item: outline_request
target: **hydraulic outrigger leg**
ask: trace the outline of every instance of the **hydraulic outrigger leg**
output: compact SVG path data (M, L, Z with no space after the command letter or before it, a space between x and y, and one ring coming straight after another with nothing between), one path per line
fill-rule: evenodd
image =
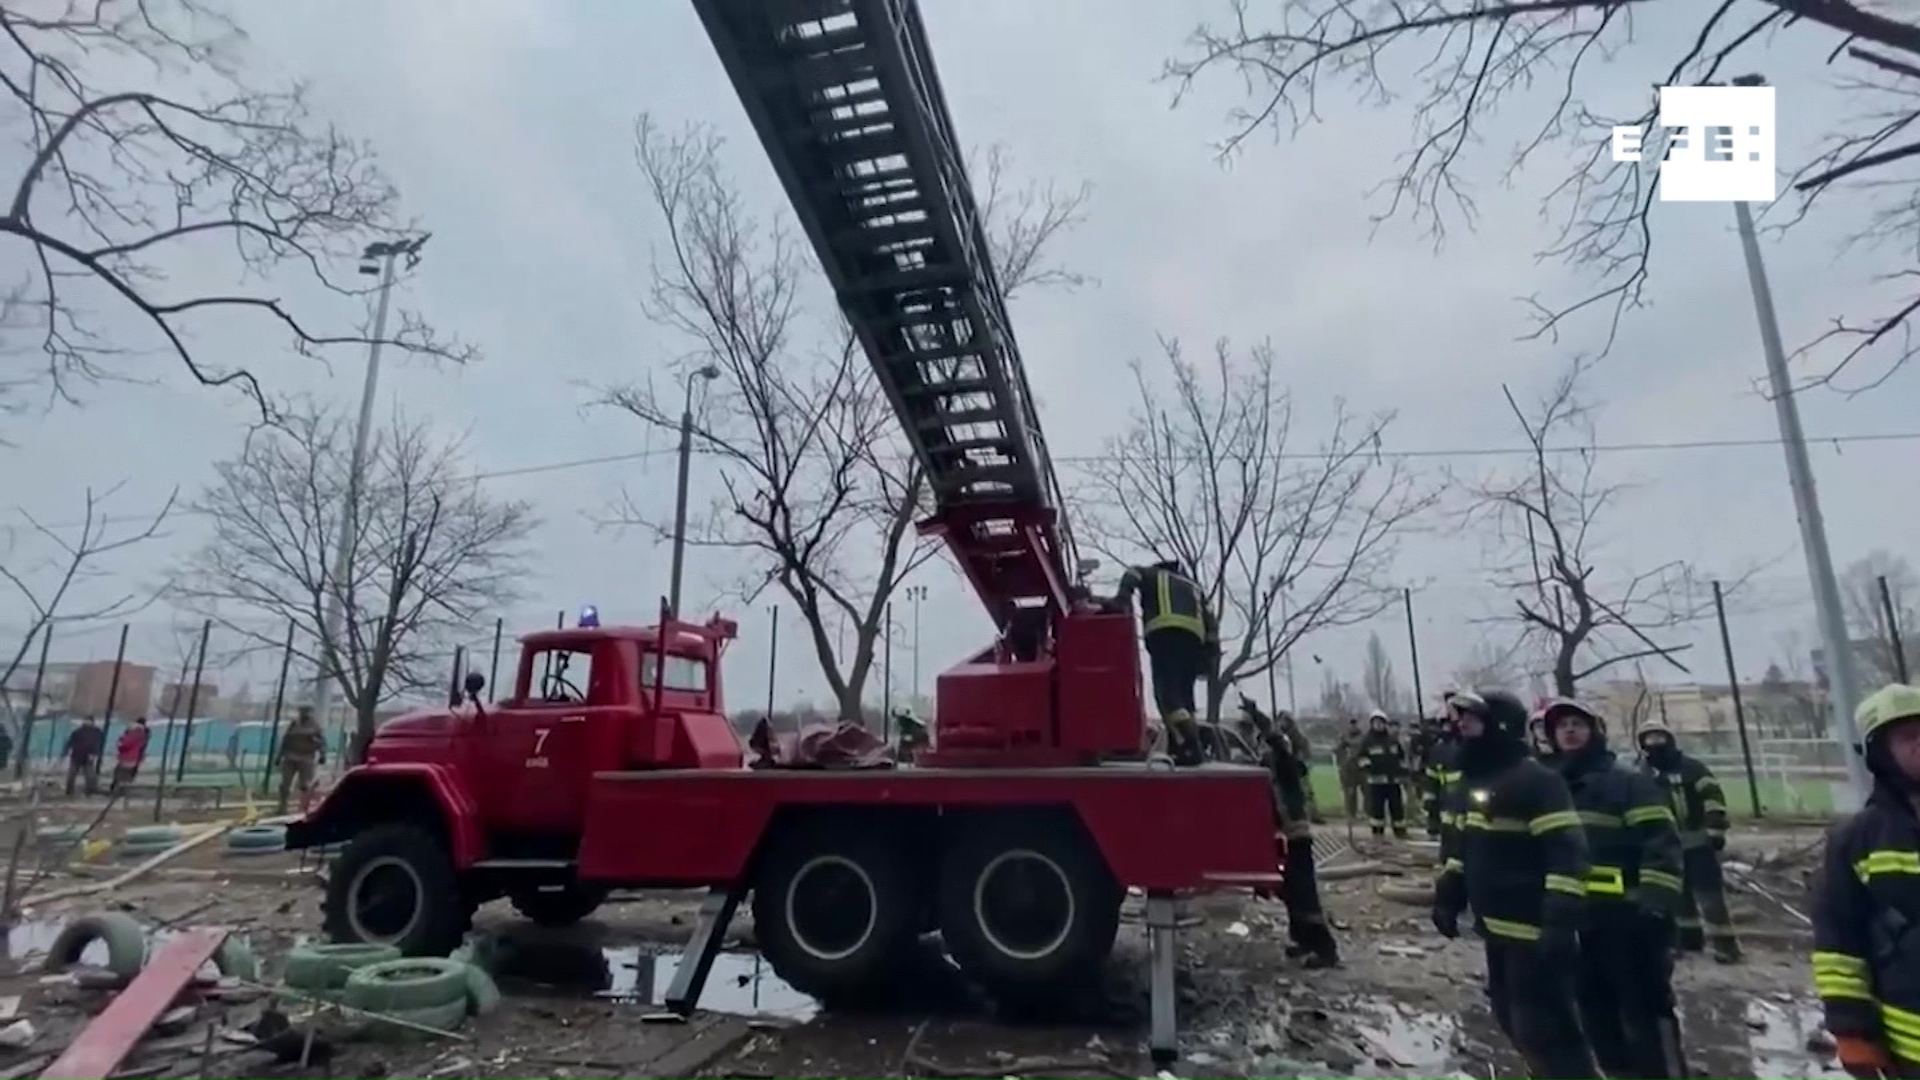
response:
M1149 936L1150 996L1149 1047L1152 1059L1157 1066L1164 1068L1172 1064L1178 1057L1175 975L1177 908L1172 892L1156 891L1148 894L1145 909L1145 922Z
M711 887L703 900L692 936L682 956L664 1001L667 1009L685 1018L696 1008L716 958L725 942L726 932L747 889L744 885Z

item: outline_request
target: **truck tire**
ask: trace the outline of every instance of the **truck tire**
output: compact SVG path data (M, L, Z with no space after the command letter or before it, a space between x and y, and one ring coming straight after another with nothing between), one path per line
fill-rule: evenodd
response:
M1012 819L985 829L961 831L943 857L937 900L943 942L962 971L1003 1003L1031 1007L1059 1000L1062 994L1096 978L1112 950L1120 919L1120 891L1097 848L1075 828L1039 819L1024 822Z
M824 823L780 838L755 876L752 900L756 938L776 974L793 988L826 1002L860 1000L883 994L903 952L917 937L924 901L902 852L886 835L867 834Z
M545 889L527 888L510 893L510 901L517 912L537 925L548 928L563 928L571 926L588 917L605 901L609 890L604 886L574 882L560 887Z
M442 843L431 833L407 824L384 824L355 835L330 870L323 907L325 930L334 941L391 944L405 956L444 956L460 946L472 917L451 861Z

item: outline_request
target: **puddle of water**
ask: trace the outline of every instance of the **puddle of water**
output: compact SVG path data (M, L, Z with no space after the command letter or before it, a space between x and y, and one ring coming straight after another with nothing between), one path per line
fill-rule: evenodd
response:
M1830 1066L1832 1056L1806 1049L1809 1037L1825 1030L1819 1005L1803 1002L1787 1004L1757 999L1746 1003L1744 1018L1749 1029L1748 1042L1754 1076L1760 1080L1845 1080L1845 1072Z
M1457 1020L1372 996L1339 1003L1354 1030L1375 1056L1399 1068L1441 1068L1453 1061L1453 1037L1459 1028Z
M678 953L652 954L635 945L607 943L604 938L581 930L545 931L517 926L492 935L480 946L492 971L510 991L516 982L641 1005L662 1005L682 957ZM723 953L716 957L699 1002L701 1009L745 1016L774 1016L803 1022L819 1012L818 1002L779 979L757 953Z

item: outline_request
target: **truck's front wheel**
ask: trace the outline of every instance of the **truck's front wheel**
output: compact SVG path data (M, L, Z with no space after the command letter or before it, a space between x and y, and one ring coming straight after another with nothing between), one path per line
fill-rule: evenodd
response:
M866 834L824 823L781 839L755 877L753 902L756 938L777 974L796 989L824 1000L863 999L883 991L905 947L912 943L923 920L924 903L900 851L885 834Z
M387 824L368 829L352 839L331 868L324 904L325 930L334 941L390 944L408 956L446 955L461 945L471 917L456 873L443 844L431 833L407 824Z
M960 834L943 859L937 903L943 940L962 971L1004 1002L1022 1005L1046 1004L1096 975L1110 953L1117 931L1120 893L1098 849L1075 828L1047 819L1014 819Z

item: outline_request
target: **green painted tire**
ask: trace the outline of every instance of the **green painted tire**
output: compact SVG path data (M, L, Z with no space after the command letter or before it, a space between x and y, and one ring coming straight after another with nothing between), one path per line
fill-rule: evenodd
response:
M74 919L64 926L49 947L41 970L50 973L60 972L80 963L87 946L97 941L105 946L107 953L106 967L119 977L130 978L138 974L147 957L147 931L131 916L122 912L102 912Z
M343 988L353 972L368 965L400 959L400 952L390 945L361 943L302 944L289 952L286 958L282 978L288 987L307 992L337 991Z
M457 1031L467 1019L469 1005L467 999L463 997L453 1002L418 1008L382 1010L381 1014L442 1031ZM423 1032L370 1019L368 1033L371 1037L383 1041L397 1041L431 1038Z
M234 828L226 834L225 845L229 851L263 852L284 850L286 841L286 828L279 825L253 825Z
M344 989L346 1003L353 1008L380 1013L404 1013L458 1004L463 1018L468 1004L468 971L471 965L439 958L417 957L371 964L357 969L348 976Z

